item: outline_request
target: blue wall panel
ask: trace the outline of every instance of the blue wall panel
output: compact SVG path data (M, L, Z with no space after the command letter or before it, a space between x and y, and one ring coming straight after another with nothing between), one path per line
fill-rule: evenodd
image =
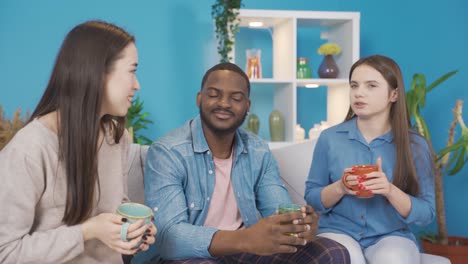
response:
M188 119L199 112L194 101L204 72L217 61L216 46L213 37L213 24L211 16L211 5L214 1L185 0L135 1L111 0L93 1L89 0L75 1L44 0L40 1L15 0L2 0L0 4L0 102L9 117L17 107L33 111L47 83L56 54L65 35L74 25L89 19L101 19L116 23L136 35L140 59L138 75L142 88L139 94L145 102L145 110L149 111L154 122L145 133L148 137L155 139L184 123ZM468 2L462 0L426 1L318 0L314 1L302 0L245 0L244 8L337 11L356 11L361 13L361 56L381 53L394 58L401 66L407 87L413 74L417 72L426 73L429 82L442 74L454 69L461 70L457 75L432 92L427 101L426 113L429 127L433 133L435 150L440 149L445 142L447 130L452 117L451 110L457 97L468 102L468 48L468 17L465 13L468 8ZM468 237L468 211L466 205L468 201L468 171L466 167L459 175L445 179L446 198L449 233ZM323 101L325 89L311 90L298 89L298 119L306 129L325 118L324 108L319 103L309 104L311 100ZM298 53L311 57L311 64L315 73L317 69L315 47L308 47L299 40ZM267 100L272 93L266 90L256 90L252 95ZM267 121L261 120L261 134L268 138ZM255 105L252 111L265 112L267 108L258 110ZM299 32L306 38L311 32ZM468 121L467 105L463 111ZM269 58L265 47L265 61ZM271 73L271 69L265 68L265 73ZM242 68L244 63L238 62Z

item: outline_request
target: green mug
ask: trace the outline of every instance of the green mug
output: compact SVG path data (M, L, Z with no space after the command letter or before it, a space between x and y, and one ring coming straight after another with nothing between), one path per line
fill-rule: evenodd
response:
M142 204L136 203L124 203L118 206L117 213L128 220L124 223L121 228L120 237L122 241L128 241L127 236L129 225L139 220L144 220L144 224L149 224L153 217L153 211L147 206Z

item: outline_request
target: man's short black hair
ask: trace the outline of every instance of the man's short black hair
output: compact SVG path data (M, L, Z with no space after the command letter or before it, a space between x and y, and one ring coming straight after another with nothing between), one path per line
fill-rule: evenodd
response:
M218 70L227 70L235 72L242 76L246 81L247 85L248 93L249 96L250 94L250 82L248 77L245 73L240 67L235 64L228 62L224 62L216 65L209 69L205 74L202 80L201 87L200 91L201 90L202 90L207 79L210 74L211 73Z

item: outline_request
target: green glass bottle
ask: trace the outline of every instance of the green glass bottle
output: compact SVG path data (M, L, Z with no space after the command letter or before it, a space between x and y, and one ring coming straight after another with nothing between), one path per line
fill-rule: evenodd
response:
M299 57L297 60L297 79L305 79L312 78L312 72L311 68L308 63L308 59L304 57Z

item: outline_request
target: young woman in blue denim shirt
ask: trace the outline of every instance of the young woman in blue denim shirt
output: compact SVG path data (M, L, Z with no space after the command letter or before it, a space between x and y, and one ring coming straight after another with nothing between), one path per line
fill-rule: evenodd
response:
M318 232L320 236L331 238L346 246L350 254L352 263L419 263L420 254L414 237L409 228L409 224L415 223L421 225L429 224L433 219L435 214L434 204L433 165L430 147L425 139L410 128L410 121L405 98L405 90L400 68L391 58L376 55L361 59L352 66L350 72L350 109L344 122L322 132L315 147L312 164L306 185L305 200L317 211L321 213ZM359 184L359 190L369 190L375 196L366 199L357 197L358 191L353 191L345 187L341 180L344 173L351 172L354 165L375 163L378 167L378 171L363 175L351 176L347 178L350 184Z

